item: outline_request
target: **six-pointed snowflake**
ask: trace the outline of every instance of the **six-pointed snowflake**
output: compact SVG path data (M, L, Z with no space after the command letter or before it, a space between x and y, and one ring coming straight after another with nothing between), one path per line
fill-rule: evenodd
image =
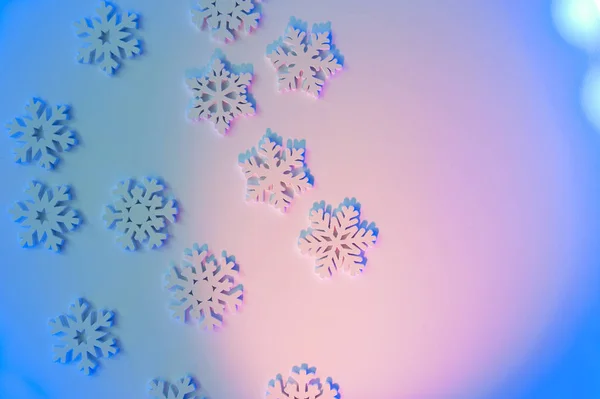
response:
M206 396L200 394L192 377L188 376L185 376L173 383L162 379L156 379L150 382L149 387L149 395L155 399L207 399Z
M255 111L254 106L248 97L248 88L251 83L252 77L252 72L241 72L237 74L227 68L225 59L217 52L208 67L203 71L202 75L185 79L186 83L192 91L194 96L188 110L188 117L193 120L207 120L213 123L217 131L223 135L228 131L231 122L237 117L253 115Z
M116 239L124 249L136 250L139 244L146 242L151 249L160 247L167 238L166 227L167 221L174 223L177 212L177 208L174 200L166 200L162 193L164 188L156 179L145 178L142 182L137 183L133 180L129 180L119 183L113 193L119 198L112 206L106 206L103 218L109 228L115 227L118 232L123 233Z
M84 374L88 375L95 371L99 364L99 358L114 356L118 351L117 342L110 334L108 330L113 324L114 313L106 310L92 310L88 302L84 299L79 299L70 308L71 314L61 315L55 319L50 320L51 333L62 341L60 345L54 346L54 361L65 364L73 362L77 362L80 369Z
M76 33L85 42L76 59L81 63L98 64L103 71L111 76L120 66L121 59L132 58L141 53L141 42L134 37L138 27L138 15L131 12L124 14L116 13L114 5L103 0L97 10L98 18L85 18L75 23Z
M33 181L24 192L31 198L23 202L18 202L9 210L14 220L27 229L19 234L20 244L24 247L31 247L41 243L48 249L58 252L61 248L65 240L62 234L74 230L81 223L81 219L74 210L70 209L66 203L71 200L70 190L68 186L59 186L52 189L39 182Z
M278 73L278 85L280 90L292 90L301 89L317 98L321 92L326 79L342 68L342 59L340 54L331 44L331 32L329 24L314 24L309 37L307 30L301 21L292 18L284 36L267 47L267 55Z
M337 384L333 384L330 377L324 383L316 374L316 368L310 367L306 364L301 365L293 367L288 379L284 381L281 375L270 381L266 395L266 399L339 399L340 397Z
M77 144L74 132L68 130L67 123L69 119L69 107L65 105L48 107L41 99L33 98L26 107L27 114L10 122L7 127L10 137L15 138L20 145L15 151L15 160L20 163L29 163L37 161L40 166L46 169L52 169L60 162L57 153L69 150Z
M174 317L183 321L190 319L197 319L202 328L211 329L222 326L223 314L225 310L232 312L242 304L243 286L235 281L239 268L234 259L223 252L220 260L213 255L209 254L208 247L195 244L192 249L185 249L182 263L180 268L173 264L167 278L166 288L173 292L176 302L170 305Z
M252 12L256 7L256 0L198 0L196 8L192 9L192 19L195 25L201 30L207 27L211 31L211 35L217 40L225 42L230 42L235 40L240 32L244 31L246 34L257 28L261 16L259 12Z
M305 156L304 141L288 140L287 146L283 147L281 138L269 129L259 142L258 150L254 147L249 151L239 156L239 164L247 180L247 198L255 201L268 203L283 212L289 207L294 196L312 187L312 177L305 164Z
M323 202L315 204L309 215L311 226L308 230L302 231L298 244L302 253L310 255L316 258L315 270L322 278L331 276L335 271L343 269L352 275L356 275L364 269L366 262L364 252L376 242L378 231L374 224L368 225L366 221L360 221L360 204L354 199L345 199L339 207L333 210Z

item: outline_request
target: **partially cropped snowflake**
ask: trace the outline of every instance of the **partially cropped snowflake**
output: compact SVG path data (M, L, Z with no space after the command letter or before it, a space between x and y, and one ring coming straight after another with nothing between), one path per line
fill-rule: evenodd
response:
M114 5L103 0L97 10L98 17L92 18L85 18L75 23L77 35L85 41L76 58L80 63L98 64L102 71L111 76L119 68L123 59L132 58L141 53L141 42L135 37L138 27L138 15L129 11L125 14L117 13Z
M331 43L330 23L313 25L310 35L310 40L305 24L301 21L292 18L287 28L285 35L267 47L267 55L278 73L278 85L280 90L293 90L300 89L316 97L320 95L326 79L342 68L342 57Z
M70 188L66 186L59 186L52 189L39 182L32 181L24 192L31 198L23 202L17 202L10 210L13 219L27 229L19 234L20 244L24 247L32 247L43 243L45 248L58 252L65 242L64 233L73 231L81 224L81 219L76 212L68 207L67 202L71 200Z
M155 399L208 399L205 395L201 394L198 390L195 382L191 376L185 376L173 383L162 379L156 379L150 382L149 387L149 395Z
M170 272L167 276L166 288L173 292L176 302L170 305L174 317L185 322L190 319L197 319L201 327L205 329L212 329L222 326L224 310L232 312L242 305L243 286L236 281L239 269L234 257L223 252L220 259L209 253L207 245L200 246L196 243L192 249L185 249L181 268L172 263Z
M7 126L10 137L15 138L20 146L15 149L15 160L20 163L31 163L35 161L42 167L46 169L53 169L60 161L58 153L69 150L77 144L75 133L69 130L67 125L69 118L69 106L63 105L48 107L41 99L33 98L26 107L26 115L13 120Z
M227 133L233 120L240 116L247 116L255 114L255 108L248 93L248 89L252 79L251 66L241 65L236 67L227 65L227 61L217 52L208 66L197 76L187 78L186 82L194 96L188 109L188 117L193 120L207 120L213 123L217 131L223 135ZM235 74L234 69L240 70Z
M195 25L200 29L208 28L211 32L212 37L220 41L227 42L234 41L241 32L248 33L257 28L261 15L256 10L256 0L198 0L196 6L192 11L192 19Z
M146 243L152 249L160 247L167 238L166 228L167 222L174 223L177 212L175 201L171 199L167 200L163 195L164 186L155 179L146 178L141 182L136 182L132 179L119 183L113 192L118 198L113 205L106 207L103 218L109 228L115 227L118 232L123 233L117 239L123 248L129 250L136 250L140 244Z
M315 271L323 278L331 276L334 272L343 269L353 275L362 272L366 264L365 251L377 241L378 230L373 223L369 224L365 221L360 222L360 204L354 199L346 199L333 211L331 206L326 206L324 202L315 204L309 215L311 226L308 230L302 231L298 244L302 253L307 254L316 258Z
M259 142L258 149L254 148L239 156L239 164L247 180L247 198L259 202L268 203L283 212L287 210L294 197L312 187L312 177L305 164L305 141L288 140L287 145L283 146L281 138L269 129Z
M80 298L70 308L70 313L50 320L51 334L60 338L61 344L54 346L54 361L61 363L78 363L79 368L84 374L89 375L95 371L99 364L99 359L111 357L119 351L116 341L109 332L109 328L113 326L114 313L106 310L92 310L90 304L84 299Z
M270 381L268 387L266 395L266 399L337 399L341 398L338 385L333 383L330 377L323 381L316 373L316 368L310 367L306 364L293 367L288 379L284 381L281 375Z

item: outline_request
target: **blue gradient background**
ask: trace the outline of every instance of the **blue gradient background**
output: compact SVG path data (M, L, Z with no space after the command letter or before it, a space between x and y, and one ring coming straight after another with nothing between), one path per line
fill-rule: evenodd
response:
M589 69L590 55L562 38L554 25L551 3L545 0L515 1L270 0L263 2L264 16L259 31L228 46L217 45L190 23L190 1L121 0L120 9L140 12L145 55L126 62L115 78L107 78L98 68L74 62L79 42L72 22L93 14L98 2L90 0L0 0L0 121L20 115L31 96L73 105L73 127L81 138L81 145L65 156L56 173L12 163L12 139L0 135L0 168L4 171L0 202L4 209L23 197L23 190L30 179L73 186L75 208L82 212L86 224L69 236L65 252L57 255L42 249L22 250L17 243L18 226L7 215L0 219L0 398L145 398L146 382L155 377L173 379L189 372L196 376L212 399L259 398L274 375L306 361L339 384L345 399L390 398L595 398L600 396L600 301L599 266L600 140L581 101L582 82ZM166 308L170 295L161 288L166 266L194 242L207 243L216 251L226 250L238 259L247 295L240 313L226 316L227 327L211 334L173 321ZM311 259L300 256L294 244L313 202L322 200L335 205L349 195L361 201L364 218L377 223L381 233L377 247L369 252L366 273L354 279L341 275L330 281L320 281L312 272ZM159 251L122 252L100 219L102 207L111 201L111 188L122 178L160 175L181 205L181 216L167 245ZM281 35L291 15L312 23L331 20L335 43L345 57L345 69L328 82L322 100L275 91L275 74L264 56L266 46ZM286 138L306 139L309 166L315 177L315 188L298 198L287 215L279 215L267 206L244 203L244 181L236 163L237 155L255 145L268 127ZM258 105L257 116L237 121L228 138L217 137L209 123L190 124L184 116L190 96L184 84L184 71L206 65L215 47L221 47L232 64L253 63L255 75L252 91ZM123 350L89 379L72 367L52 363L48 319L66 311L76 297L84 296L97 307L117 310L116 334Z

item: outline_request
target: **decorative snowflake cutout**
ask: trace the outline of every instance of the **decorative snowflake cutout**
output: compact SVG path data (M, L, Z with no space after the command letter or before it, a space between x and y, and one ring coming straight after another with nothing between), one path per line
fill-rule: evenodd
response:
M363 271L366 264L365 251L377 241L378 230L373 223L369 224L365 221L360 222L360 204L354 199L345 199L336 210L332 210L331 206L325 206L325 201L315 204L309 215L311 226L308 230L302 231L298 244L302 253L310 255L316 258L315 271L323 278L331 276L334 272L342 268L353 276Z
M270 381L266 395L266 399L338 399L342 396L339 393L339 388L337 384L333 384L330 377L323 384L320 378L316 374L316 367L309 368L307 364L293 367L287 381L284 381L281 375Z
M68 363L77 362L80 370L88 376L95 371L99 364L99 359L111 357L118 352L117 342L107 330L113 325L114 313L106 310L92 310L90 305L85 299L79 298L76 303L70 306L70 315L61 315L55 319L50 319L51 334L60 338L61 344L54 346L54 360L64 364Z
M221 259L217 259L209 253L207 245L199 246L195 243L192 249L185 249L182 263L180 268L173 264L167 278L166 288L172 291L177 302L169 306L175 318L184 321L190 319L197 319L201 327L205 329L212 329L222 326L223 314L225 309L232 312L242 305L243 286L235 281L239 272L239 268L233 256L228 256L226 252L222 253Z
M81 219L74 210L70 209L66 203L71 200L70 190L69 186L58 186L53 189L47 188L43 183L32 181L24 192L32 199L17 203L9 210L14 220L27 229L19 234L20 244L24 247L33 247L43 242L45 248L59 252L65 240L62 233L74 231L81 224Z
M286 147L282 146L282 138L268 129L267 132L259 142L258 150L254 147L249 151L239 156L239 164L247 180L247 198L259 202L268 203L283 212L289 207L295 195L303 192L312 187L313 179L305 164L305 141L288 140Z
M138 27L138 15L131 12L124 14L116 13L115 6L103 0L97 10L98 18L86 18L75 23L77 36L84 40L84 45L79 51L77 58L80 63L98 64L102 71L112 76L120 66L121 59L132 58L141 53L141 42L134 37Z
M197 0L197 7L192 10L192 19L195 25L202 30L207 27L210 29L212 37L220 41L226 42L230 42L235 40L241 31L247 34L257 28L261 16L259 12L252 12L256 7L257 0Z
M160 379L156 379L149 384L149 395L155 399L207 399L207 397L200 394L197 390L196 384L191 376L185 376L173 383Z
M247 116L255 114L255 108L247 91L252 79L252 68L248 65L240 65L236 67L229 65L220 52L216 52L210 64L196 76L185 79L186 83L192 91L194 96L188 110L188 117L193 120L207 120L213 123L216 129L220 134L225 135L230 127L230 123L239 116Z
M285 35L267 47L267 55L278 73L278 82L279 90L292 90L301 89L315 97L319 96L326 79L342 68L343 59L335 47L331 45L331 31L329 23L313 25L309 39L306 24L299 20L292 18L287 28Z
M75 132L68 130L67 123L69 119L69 107L65 105L48 107L41 99L33 98L26 107L27 114L10 122L7 127L10 137L15 138L20 145L15 151L16 161L20 163L29 163L36 161L42 167L46 169L52 169L58 164L60 160L57 154L64 151L68 151L77 144Z
M177 212L177 208L174 200L167 200L162 194L164 187L155 179L145 178L141 183L137 183L132 179L119 183L113 192L118 198L114 204L105 208L104 220L109 228L115 227L118 232L124 233L116 239L125 250L136 250L139 244L146 242L151 249L160 247L167 238L166 227L167 221L174 223Z

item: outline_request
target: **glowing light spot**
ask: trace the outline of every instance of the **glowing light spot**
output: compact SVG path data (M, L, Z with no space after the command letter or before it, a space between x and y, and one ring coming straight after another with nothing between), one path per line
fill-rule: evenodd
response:
M600 0L554 0L552 6L552 12L554 21L558 31L563 38L568 42L591 53L600 50Z

